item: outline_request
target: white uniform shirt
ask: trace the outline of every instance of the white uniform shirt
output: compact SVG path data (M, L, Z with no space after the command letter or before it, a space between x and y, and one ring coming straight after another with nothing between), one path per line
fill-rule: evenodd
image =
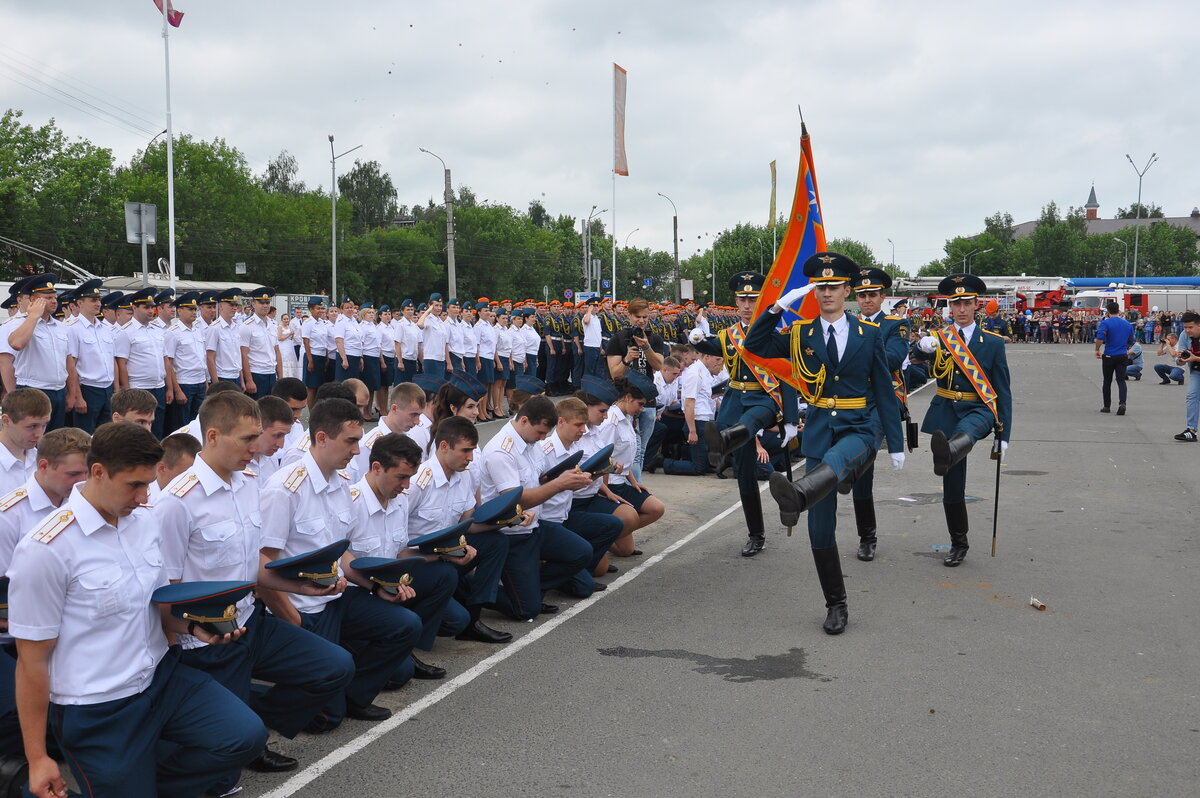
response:
M256 374L272 375L276 373L277 349L277 325L268 318L261 318L254 313L239 326L240 346L248 349L247 355L251 373Z
M524 364L526 359L525 332L526 327L523 323L519 328L515 326L510 326L508 330L509 336L510 355L514 364Z
M190 328L177 319L168 329L164 336L164 353L166 357L171 358L177 381L182 385L194 385L207 383L207 370L204 332L195 321Z
M10 633L21 640L57 640L50 659L50 701L60 705L90 705L124 698L143 692L151 685L158 663L168 650L159 607L149 602L152 591L168 582L162 564L159 532L147 509L139 508L112 527L76 488L66 502L20 540L7 574L10 578Z
M538 475L562 461L562 460L580 447L578 441L569 448L564 445L556 429L550 433L546 440L534 444L531 450L541 462L537 466ZM570 491L560 491L552 496L539 506L539 519L561 523L567 520L575 494Z
M191 468L178 475L158 496L150 514L161 532L165 576L170 580L187 581L257 581L261 544L262 517L259 508L259 479L242 473L232 473L230 484L222 480L201 456L197 456ZM237 603L239 626L244 626L253 611L254 597L248 594ZM186 650L207 645L191 635L179 634L179 642Z
M263 520L262 533L262 547L281 549L280 559L307 553L349 537L353 526L349 477L336 471L329 482L325 479L310 453L306 453L299 462L276 472L262 488L260 505ZM321 612L329 601L337 600L338 596L310 596L288 594L298 612L314 614Z
M67 322L68 342L67 354L76 359L76 369L81 385L99 388L112 387L115 381L114 370L115 327L104 323L98 315L92 324L82 314Z
M589 322L584 322L581 316L581 323L584 331L583 344L586 347L591 347L600 348L602 340L602 326L597 314L593 312Z
M464 346L465 344L463 327L459 319L448 319L445 324L448 344L451 353L461 357L464 353Z
M298 316L294 315L290 320L288 325L291 332L291 342L295 345L300 345L301 343L302 331L303 323Z
M0 497L0 574L7 572L14 551L21 538L27 533L56 506L37 481L35 476L31 475L22 486ZM13 638L5 632L0 632L0 641L8 641Z
M446 323L431 313L426 318L422 329L423 337L423 358L438 361L444 361L448 334Z
M711 393L713 383L713 376L701 361L697 360L676 380L682 383L680 390L680 403L685 403L687 399L695 399L695 420L700 421L710 421L714 418L715 406Z
M20 487L32 476L37 464L37 452L36 447L31 448L25 452L23 459L19 459L4 445L0 443L0 496Z
M535 446L524 441L518 434L510 421L483 447L481 473L480 498L483 503L512 487L533 488L538 487L538 471L531 453ZM530 533L538 526L538 507L533 509L535 515L533 523L528 526L509 527L502 530L505 534L518 535Z
M392 359L396 358L396 351L395 347L397 330L392 321L386 324L381 323L375 326L380 342L379 346L380 352L385 358Z
M338 357L336 339L342 339L345 354L347 358L356 357L361 357L363 353L363 333L357 319L348 317L344 314L339 314L338 318L332 327L330 352L332 356Z
M117 332L113 356L125 359L129 388L150 389L165 387L164 345L164 336L161 331L146 324L140 324L135 318Z
M380 326L375 324L364 321L360 321L360 331L362 339L363 356L377 358L380 356L382 343L381 338Z
M510 327L497 324L494 329L496 336L496 355L503 360L507 359L511 356L512 350L512 331Z
M408 487L408 532L410 539L447 528L459 523L464 513L476 506L476 496L470 476L465 472L452 472L448 478L444 468L434 456L419 466Z
M676 379L669 384L665 382L661 371L655 371L653 379L658 395L658 402L659 414L668 407L682 404L681 392L682 382L682 375L677 375Z
M399 323L401 325L399 339L402 359L409 360L416 360L418 353L418 345L421 340L421 330L414 321L402 318Z
M386 416L381 416L376 426L364 435L359 444L360 452L351 460L346 469L354 481L361 479L369 469L369 460L374 443L381 437L392 432L386 421Z
M475 334L477 341L479 357L483 360L491 360L495 358L497 347L497 341L496 328L485 321L481 320L475 323Z
M186 434L190 435L198 441L203 443L203 436L201 430L199 416L198 416L184 426L174 431L169 435Z
M610 406L605 424L610 427L608 443L614 444L612 459L614 464L619 463L623 465L622 473L609 475L609 484L625 484L628 480L623 474L627 474L635 459L638 442L637 433L633 426L632 418L626 415L615 404Z
M588 425L577 446L584 451L584 460L588 459L613 441L612 436L614 428L605 421L597 426ZM588 486L574 492L574 497L580 499L590 498L596 494L599 490L602 481L599 477Z
M405 434L419 446L423 452L428 449L431 441L431 433L432 421L423 412L418 418L418 423Z
M374 557L397 558L408 545L408 496L403 492L390 500L384 508L364 478L351 487L352 504L355 520L351 536L350 552L356 557Z
M541 337L534 326L527 321L521 331L524 339L527 358L537 355L542 341Z
M324 321L311 317L303 322L299 338L308 339L310 352L314 357L326 355L327 351Z
M463 340L463 354L464 358L474 359L480 350L480 346L475 326L471 323L464 320L460 320L459 325L461 329Z
M68 350L68 331L65 324L53 318L39 319L35 325L32 337L25 347L14 354L14 365L16 384L23 386L47 390L59 390L66 387L66 358ZM17 327L13 327L9 331L10 337Z
M240 349L241 343L239 328L219 317L205 332L205 344L206 352L215 352L215 363L218 379L237 382L240 378L242 369Z

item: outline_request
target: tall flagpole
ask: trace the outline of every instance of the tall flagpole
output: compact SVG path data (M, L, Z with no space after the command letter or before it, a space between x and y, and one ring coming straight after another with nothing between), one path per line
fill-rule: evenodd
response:
M615 219L616 213L616 171L614 170L612 175L613 189L612 212L611 216L612 236L612 299L615 306L617 298L616 289L617 284L616 243L617 236Z
M162 36L164 41L166 116L167 183L168 201L169 275L171 289L174 290L176 286L175 217L173 161L173 136L171 106L169 54L168 13L170 7L165 1L162 10Z

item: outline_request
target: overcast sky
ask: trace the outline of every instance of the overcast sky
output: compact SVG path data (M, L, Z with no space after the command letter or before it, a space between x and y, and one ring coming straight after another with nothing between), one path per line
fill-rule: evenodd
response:
M617 178L616 236L632 245L671 250L671 208L659 191L678 205L683 257L708 244L696 237L768 218L770 160L778 159L780 210L790 205L799 147L799 104L812 135L828 236L864 240L885 263L894 240L897 265L911 272L940 255L946 238L979 231L985 215L1007 210L1017 222L1035 218L1044 202L1082 206L1094 180L1103 217L1136 200L1137 177L1125 154L1142 166L1153 151L1162 159L1146 175L1142 199L1162 205L1167 215L1187 215L1200 201L1196 140L1200 125L1196 91L1200 5L1184 2L707 2L524 2L452 2L175 0L187 17L171 34L173 128L206 140L221 136L244 153L256 174L283 148L297 157L308 185L329 186L329 133L340 152L362 143L353 157L378 160L391 175L404 205L441 196L441 167L417 146L435 151L479 198L524 208L533 198L576 218L612 205L612 62L628 69L627 147L631 176ZM33 125L53 117L66 132L109 148L124 162L164 125L163 52L159 16L150 0L0 0L0 106L22 108ZM30 73L83 96L81 89L131 110L120 125L98 120L29 77Z

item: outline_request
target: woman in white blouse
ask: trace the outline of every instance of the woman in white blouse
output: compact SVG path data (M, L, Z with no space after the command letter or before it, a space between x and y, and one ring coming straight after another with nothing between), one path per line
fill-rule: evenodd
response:
M496 334L496 345L494 360L494 379L491 386L491 399L492 417L497 418L503 418L508 415L502 411L508 379L512 371L513 365L511 356L512 350L512 331L509 325L509 318L506 309L500 308L496 312L496 325L494 329Z

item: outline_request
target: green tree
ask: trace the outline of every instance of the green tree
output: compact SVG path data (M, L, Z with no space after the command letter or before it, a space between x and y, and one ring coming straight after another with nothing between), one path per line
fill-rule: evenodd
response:
M838 238L827 241L827 250L849 256L862 268L881 268L884 266L879 263L870 247L863 242L847 238Z
M298 161L285 148L276 157L270 160L264 172L259 178L259 183L267 193L298 195L306 192L305 182L297 180L299 169Z
M1140 218L1164 218L1164 214L1161 206L1153 203L1148 204L1140 204L1134 201L1129 208L1119 208L1114 218L1119 219L1132 219L1139 218L1139 209L1140 211Z
M356 160L353 167L338 178L338 191L349 200L353 208L351 231L357 235L369 230L390 225L397 215L397 193L390 176L383 172L380 163L374 160L364 162Z

